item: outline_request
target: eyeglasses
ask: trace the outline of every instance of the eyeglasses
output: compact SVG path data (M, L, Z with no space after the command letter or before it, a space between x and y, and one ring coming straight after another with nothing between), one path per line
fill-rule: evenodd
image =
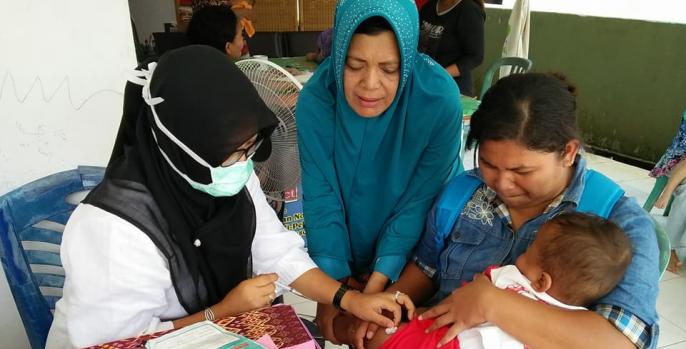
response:
M252 157L263 142L263 138L259 138L261 139L256 140L252 145L247 148L242 149L238 149L231 154L221 165L223 167L228 167L240 161L244 158L248 159Z

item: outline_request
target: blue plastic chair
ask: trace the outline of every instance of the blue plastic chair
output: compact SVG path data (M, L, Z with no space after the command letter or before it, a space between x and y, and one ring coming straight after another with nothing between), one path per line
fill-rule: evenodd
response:
M64 281L64 270L61 263L59 252L64 225L80 200L70 195L88 190L97 185L103 178L104 168L98 167L81 166L76 169L54 174L27 184L0 197L0 259L18 310L32 348L44 348L48 332L52 322L55 303L61 298Z

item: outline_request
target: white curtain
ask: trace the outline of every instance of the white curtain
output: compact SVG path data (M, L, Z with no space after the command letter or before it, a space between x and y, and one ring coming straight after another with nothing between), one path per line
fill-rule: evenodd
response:
M502 57L519 57L528 58L530 25L530 0L516 0L511 13L508 23L508 32L503 46ZM500 75L501 78L509 74L509 67L505 68L501 68Z

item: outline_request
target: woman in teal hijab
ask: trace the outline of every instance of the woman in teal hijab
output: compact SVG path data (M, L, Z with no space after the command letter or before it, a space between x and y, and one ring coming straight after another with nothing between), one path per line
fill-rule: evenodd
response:
M461 168L459 155L462 112L457 86L444 69L430 58L417 52L418 36L418 14L414 2L407 0L340 0L336 10L332 55L323 62L301 92L296 112L302 172L305 224L309 253L318 266L335 279L369 277L364 292L378 292L397 279L422 232L427 213L444 183ZM330 329L335 310L318 306L317 322L328 339L335 340Z

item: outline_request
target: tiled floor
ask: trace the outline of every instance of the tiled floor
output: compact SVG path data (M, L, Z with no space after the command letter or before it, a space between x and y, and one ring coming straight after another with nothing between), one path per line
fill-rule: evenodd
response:
M666 272L661 281L657 307L660 318L660 336L657 348L686 349L686 272L682 271L679 275ZM648 177L648 171L634 167L603 157L587 154L588 166L603 173L617 182L623 187L629 196L634 196L641 206L650 192L654 183L654 179ZM314 303L291 295L286 295L286 303L294 305L297 312L307 318L311 319L315 316L316 307ZM465 158L465 168L473 167L471 153L466 153ZM343 348L327 342L326 349ZM654 210L652 214L661 214L659 210Z

